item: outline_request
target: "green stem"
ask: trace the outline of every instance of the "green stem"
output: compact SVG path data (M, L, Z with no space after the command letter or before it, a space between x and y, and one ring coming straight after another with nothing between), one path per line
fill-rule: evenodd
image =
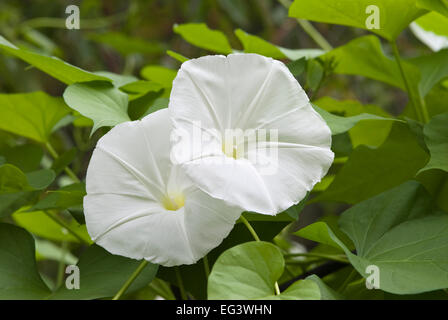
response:
M81 182L74 172L67 166L64 169L64 170L67 174L75 183L79 183ZM59 156L55 149L53 147L48 141L45 146L48 151L55 160L59 158Z
M247 228L255 240L256 241L260 241L260 239L257 234L253 228L250 224L248 220L242 215L241 214L240 219Z
M303 29L323 50L328 51L332 50L333 48L331 45L320 33L309 21L302 19L296 18L298 19L296 19L298 23ZM289 8L292 2L288 0L279 0L280 3L287 9Z
M119 300L122 295L123 295L133 282L143 270L146 266L147 266L148 262L147 260L143 260L137 268L131 275L124 284L121 288L113 298L112 300Z
M89 245L90 245L90 243L77 234L74 230L72 230L70 226L57 216L50 213L44 210L43 212L52 220L56 223L58 224L65 229L77 239L82 243Z
M59 288L62 284L64 275L65 263L65 257L67 253L67 242L65 241L63 241L61 245L62 253L59 262L58 266L57 281L56 288Z
M413 107L418 120L425 123L429 122L429 117L427 109L423 99L419 92L415 92L411 86L410 81L404 69L402 61L397 45L395 41L389 41L392 48L395 59L399 67L400 72L402 77L410 100Z
M176 265L175 270L176 276L178 284L178 285L180 292L182 301L183 300L187 300L188 298L186 294L182 279L178 265L177 267Z
M348 260L344 257L346 256L338 255L330 255L315 253L296 253L292 254L286 254L283 256L288 257L298 257L302 256L307 257L315 257L344 263L348 263Z
M210 272L209 264L207 255L205 255L203 259L204 269L207 280L208 279Z

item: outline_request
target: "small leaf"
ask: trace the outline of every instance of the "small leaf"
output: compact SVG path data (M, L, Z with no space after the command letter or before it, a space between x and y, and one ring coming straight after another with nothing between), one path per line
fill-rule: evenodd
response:
M183 39L195 46L211 51L224 54L228 54L232 52L232 49L226 37L222 32L215 30L210 29L206 24L202 23L187 23L189 24L174 25L174 32L182 36Z
M149 65L144 67L141 71L141 76L146 79L154 82L160 85L165 88L172 88L172 83L177 74L177 71L160 66L154 65Z
M5 165L0 166L0 194L7 193L12 193L26 191L31 191L44 189L54 181L55 175L53 171L48 169L44 169L27 173L23 173L20 169L12 165L8 164L3 164Z
M123 122L130 121L130 119L127 113L128 103L128 98L126 94L104 82L91 82L93 83L78 84L74 84L67 87L63 95L65 102L73 109L77 111L86 117L94 121L92 133L96 131L99 128L105 126L113 126Z

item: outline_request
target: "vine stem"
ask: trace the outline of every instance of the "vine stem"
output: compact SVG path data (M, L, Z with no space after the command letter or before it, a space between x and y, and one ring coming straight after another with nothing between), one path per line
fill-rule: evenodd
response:
M309 257L313 257L340 262L344 263L348 263L348 260L341 255L330 255L314 253L308 253L301 253L285 254L285 257L302 257L300 256Z
M256 232L247 219L242 215L241 214L240 219L247 228L253 237L256 241L261 241Z
M119 300L121 297L123 295L133 282L143 270L146 266L147 266L148 262L147 260L143 260L137 268L131 275L123 285L117 293L113 298L112 300Z
M298 23L302 28L323 50L328 51L332 50L333 48L331 45L320 33L309 21L302 19L297 18L296 20ZM292 2L289 0L279 0L280 3L287 9L289 8Z
M424 100L419 92L414 92L413 88L411 87L409 79L404 69L401 57L399 52L398 47L395 41L390 41L390 43L394 56L399 68L402 77L409 97L414 108L417 117L420 122L428 123L430 119Z
M176 277L178 282L178 286L180 291L182 301L183 300L187 300L188 298L186 294L182 279L180 272L180 270L178 266L176 266L175 269Z
M255 240L255 241L259 242L261 241L259 237L254 229L246 218L242 215L241 214L240 219L247 228ZM276 295L280 295L280 291L279 286L277 280L274 285L275 293Z
M75 183L79 183L81 182L80 180L72 170L67 166L65 166L64 170L67 174ZM55 160L59 158L59 156L55 149L53 147L48 141L45 145L46 148L50 154Z
M50 213L44 210L44 214L46 215L52 220L56 223L58 224L65 229L77 239L81 242L87 245L90 245L90 243L77 234L72 228L61 219L58 216L50 214Z

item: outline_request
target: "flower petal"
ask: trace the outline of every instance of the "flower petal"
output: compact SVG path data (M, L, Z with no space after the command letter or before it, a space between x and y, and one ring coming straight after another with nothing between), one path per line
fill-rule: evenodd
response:
M223 162L224 153L218 154L215 140L215 149L206 146L201 155L193 151L190 156L179 159L186 173L196 185L211 196L221 199L246 211L253 211L265 214L276 214L299 202L326 173L331 165L334 156L331 150L331 132L325 122L313 109L306 94L284 64L278 61L255 54L232 54L228 56L210 56L189 60L183 64L173 84L169 106L173 119L175 130L192 133L193 129L202 126L202 132L215 131L221 133L221 142L225 145L223 136L226 130L250 130L267 132L267 139L277 136L278 140L269 142L259 138L256 147L248 147L242 159L228 157ZM260 158L271 164L268 175L259 163L253 161L262 149L273 149L277 152L261 152ZM187 149L193 144L200 144L201 141L188 144L180 141L176 147Z
M171 124L168 110L164 109L151 114L140 121L128 122L116 126L99 141L90 161L87 176L87 195L84 199L84 207L87 227L90 235L95 242L112 253L136 259L143 259L166 266L170 266L194 263L223 241L228 234L241 213L239 209L225 205L222 201L214 199L192 185L180 168L172 165L170 161L170 142ZM184 205L176 211L164 208L163 200L169 193L178 193L185 197Z

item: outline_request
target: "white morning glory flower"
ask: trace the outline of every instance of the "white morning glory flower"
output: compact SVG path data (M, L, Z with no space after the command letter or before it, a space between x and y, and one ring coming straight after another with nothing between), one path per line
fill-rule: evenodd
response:
M180 164L194 184L213 197L223 200L244 210L274 215L301 201L312 188L327 172L334 158L331 147L331 132L326 123L312 107L306 94L285 65L281 62L255 54L231 54L227 56L206 56L183 63L173 83L169 106L174 126L173 161Z
M431 12L421 17L411 24L410 27L415 36L432 50L436 52L448 47L448 18L436 12Z
M222 201L214 199L191 184L178 166L173 166L170 160L170 134L172 129L168 110L164 109L151 114L140 121L126 122L116 126L100 139L93 153L88 169L86 183L87 195L84 199L85 218L89 234L96 243L112 253L136 259L145 259L153 263L169 266L194 263L222 242L232 229L242 210L226 206Z

